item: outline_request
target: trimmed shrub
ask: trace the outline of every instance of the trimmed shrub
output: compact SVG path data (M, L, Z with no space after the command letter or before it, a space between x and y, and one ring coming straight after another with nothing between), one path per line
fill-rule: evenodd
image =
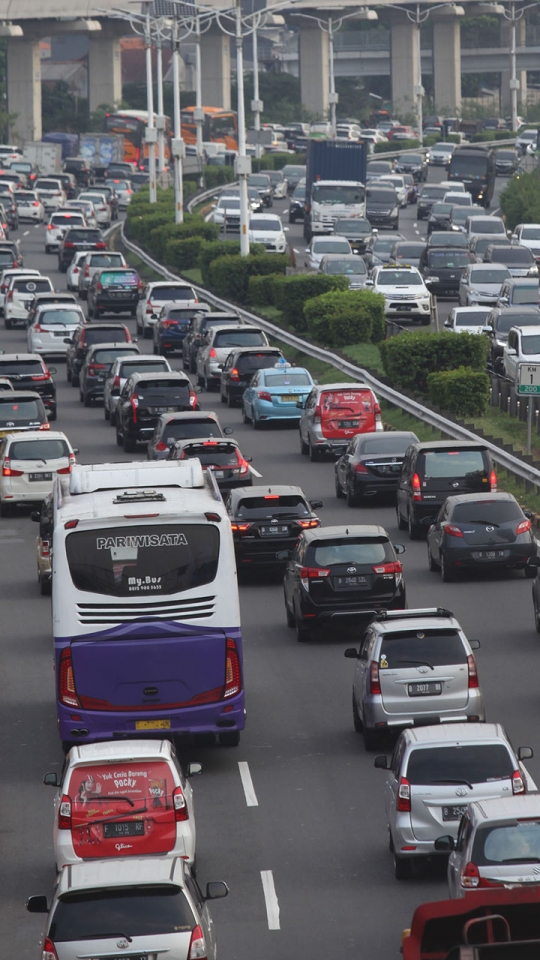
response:
M297 164L301 165L306 163L306 154L276 153L266 153L260 159L252 158L252 172L258 172L261 170L281 170L286 164Z
M207 165L205 168L204 174L206 189L211 189L215 187L233 182L235 179L234 167L225 165Z
M407 332L384 341L380 344L381 354L385 371L393 385L400 384L403 388L423 394L427 394L427 378L432 373L466 367L478 372L485 371L488 345L487 339L482 336L464 333L457 336L449 332L435 333L412 333Z
M205 243L204 238L197 236L191 237L182 239L172 238L167 241L164 250L164 258L166 263L181 272L185 270L197 267L201 250Z
M419 141L416 139L410 139L408 140L401 140L397 141L391 140L386 143L375 143L374 148L374 153L381 153L394 152L404 150L413 150L419 148Z
M479 372L467 367L461 366L454 370L431 373L427 379L427 388L429 400L434 404L456 417L482 416L485 412L489 401L490 380L488 375L484 372Z
M211 263L209 268L210 286L218 295L242 304L248 301L248 289L250 276L257 276L275 274L280 271L284 274L289 261L287 254L275 255L263 253L244 257L240 255L221 257Z
M259 276L250 276L248 283L248 302L253 305L270 306L274 306L274 281L282 276L276 273Z
M501 208L504 214L507 226L513 230L518 223L536 223L540 221L540 182L537 169L529 173L520 173L519 177L512 177L499 199Z
M377 334L379 333L379 314L384 319L384 297L371 291L355 291L332 291L306 301L304 308L304 314L309 335L321 342L330 346L340 346L373 340L373 319L376 318Z
M240 253L240 240L228 241L218 241L208 242L202 247L199 259L199 266L201 270L203 285L210 286L210 276L209 271L210 265L214 260L223 256L233 256ZM250 244L250 253L253 255L258 255L265 252L264 246L260 244Z
M274 305L282 312L285 323L296 330L301 331L306 329L306 322L304 316L304 306L307 300L333 290L348 290L349 282L347 278L342 276L328 276L324 274L307 274L276 278L273 282Z

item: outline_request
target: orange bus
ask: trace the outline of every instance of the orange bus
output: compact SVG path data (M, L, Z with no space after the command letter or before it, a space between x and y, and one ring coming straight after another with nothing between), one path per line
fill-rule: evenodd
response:
M145 131L148 120L148 111L128 109L105 115L103 126L104 131L108 133L119 134L124 137L124 161L136 163L137 167L142 167L144 159L148 157L148 146L145 142ZM171 139L172 133L170 119L166 117L164 154L167 165L169 164L171 155ZM158 155L158 148L156 144L155 148L156 158Z
M238 150L238 125L236 112L217 107L203 107L204 115L202 138L204 142L223 142L228 150ZM193 115L194 107L187 107L181 110L181 134L186 144L196 144L196 125Z

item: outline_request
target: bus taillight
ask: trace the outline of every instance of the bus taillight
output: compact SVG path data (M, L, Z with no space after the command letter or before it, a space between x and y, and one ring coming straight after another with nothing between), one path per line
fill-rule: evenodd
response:
M71 653L68 647L62 651L59 667L59 699L61 703L67 706L80 708L80 703L76 692L72 662Z
M237 695L241 689L241 676L240 661L236 644L233 638L227 638L226 645L226 663L225 684L223 694L223 700Z

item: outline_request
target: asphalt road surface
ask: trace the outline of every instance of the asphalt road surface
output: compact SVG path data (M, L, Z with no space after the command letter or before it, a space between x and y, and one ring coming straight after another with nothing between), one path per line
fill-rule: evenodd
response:
M331 957L389 960L398 956L401 935L418 903L446 896L444 865L439 863L405 883L394 879L383 808L383 771L373 769L373 754L367 754L352 725L351 690L353 664L342 656L352 637L335 630L300 646L285 621L281 582L266 579L241 587L248 723L238 748L228 749L199 744L187 746L181 759L202 761L204 774L194 782L197 813L199 879L226 879L231 896L212 905L221 960L327 960ZM2 606L0 731L2 767L0 809L2 856L0 915L4 958L37 960L43 919L24 912L28 894L51 893L54 880L52 841L52 791L41 784L44 772L61 770L63 757L56 729L50 601L39 594L34 551L36 528L26 511L0 522L0 585ZM503 722L515 746L530 743L540 757L538 670L540 639L534 629L530 585L520 573L504 573L443 585L439 575L428 572L425 543L410 543L396 528L393 504L375 503L353 510L335 498L332 462L311 463L300 455L296 428L274 428L256 432L241 422L240 412L222 407L216 394L201 396L204 409L218 409L222 424L234 426L234 436L262 476L260 483L297 482L309 497L323 499L322 523L380 522L407 549L403 559L410 607L443 605L454 611L469 637L481 640L477 661L489 719ZM66 380L64 362L58 362L58 428L80 449L80 462L126 459L99 407L85 409ZM27 265L50 274L56 287L65 288L65 276L56 272L56 257L44 254L44 227L22 226L19 232ZM26 349L24 331L0 332L0 346L9 351ZM414 206L403 213L400 226L409 238L425 234L425 224L415 226ZM288 232L297 249L304 250L300 224ZM527 764L533 777L540 776L538 759ZM149 341L141 341L141 350L150 351ZM142 447L135 459L146 458Z

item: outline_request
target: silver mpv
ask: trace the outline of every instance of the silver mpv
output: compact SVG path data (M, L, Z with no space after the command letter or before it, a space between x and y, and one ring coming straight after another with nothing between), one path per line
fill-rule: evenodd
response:
M385 755L375 758L375 766L388 771L385 789L385 803L390 849L393 854L396 879L405 879L411 875L413 862L434 855L448 854L450 846L441 846L440 840L443 834L455 840L462 817L470 802L509 797L526 791L526 774L519 761L532 755L530 748L521 748L516 755L502 726L498 724L474 724L462 723L403 730L396 744L390 763Z
M88 861L75 865L65 866L58 877L50 910L45 896L31 896L27 902L27 909L33 913L48 913L42 948L44 957L56 957L60 960L77 960L82 957L130 960L167 956L167 960L187 960L196 956L216 960L215 932L206 901L227 896L229 890L224 882L208 882L204 896L182 858L151 858L147 857Z
M368 626L359 649L347 648L344 656L356 660L352 699L354 730L363 733L366 749L374 749L380 736L391 729L461 721L483 721L485 717L483 698L480 690L476 663L472 650L480 646L479 641L468 641L461 627L450 611L439 608L381 612Z

